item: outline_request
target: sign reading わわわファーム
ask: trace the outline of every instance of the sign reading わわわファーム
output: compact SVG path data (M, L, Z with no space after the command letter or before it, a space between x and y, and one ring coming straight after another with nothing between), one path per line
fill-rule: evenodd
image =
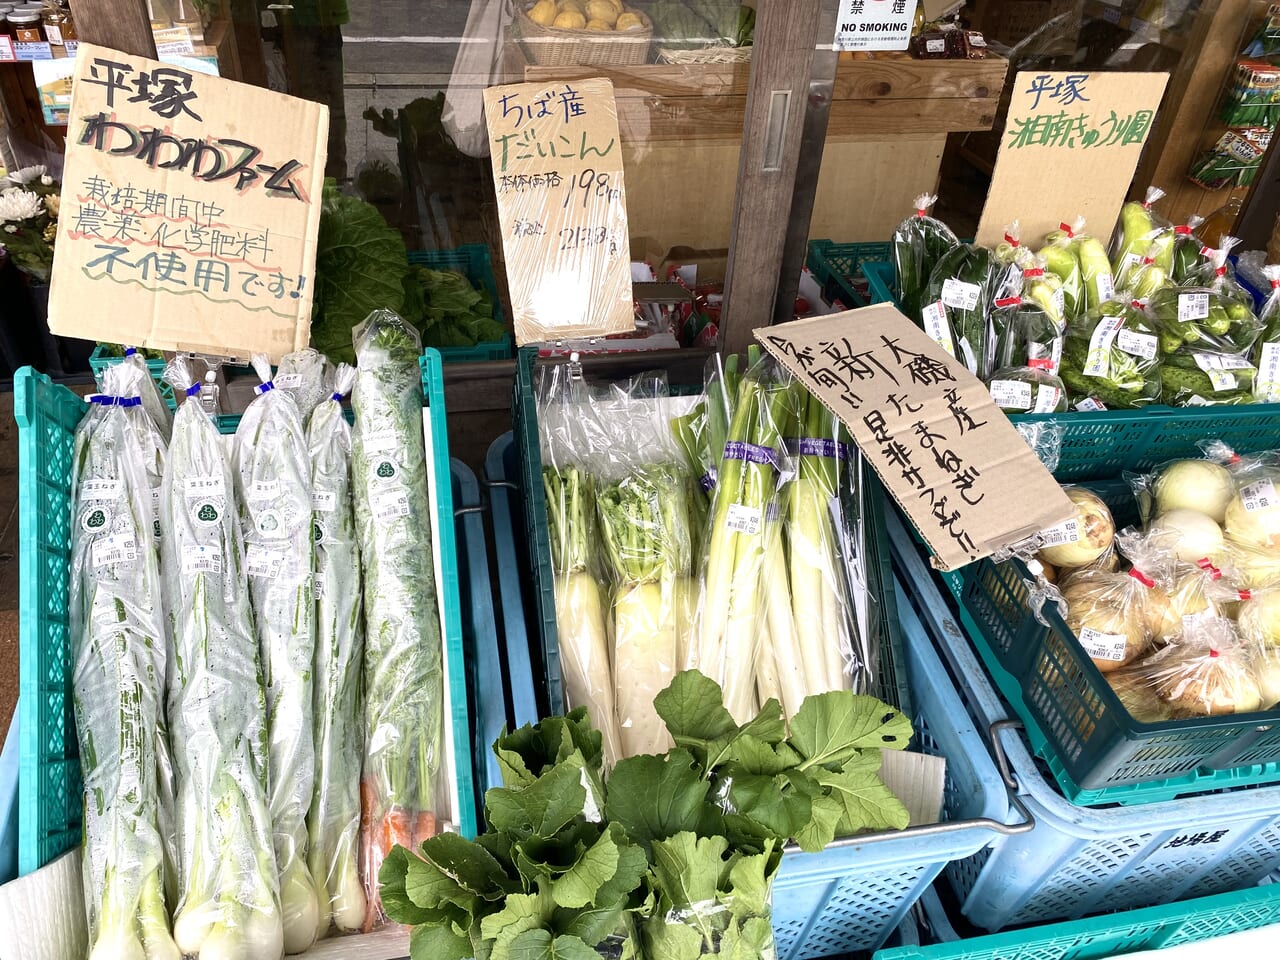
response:
M604 78L495 86L483 92L516 341L523 343L626 332L635 327L621 144L612 83Z
M49 307L49 329L61 335L239 357L260 351L276 359L308 343L328 120L326 106L93 45L81 43L75 69Z

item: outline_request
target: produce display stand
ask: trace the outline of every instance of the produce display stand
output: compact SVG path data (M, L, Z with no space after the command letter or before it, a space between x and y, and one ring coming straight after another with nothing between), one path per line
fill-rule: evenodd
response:
M19 873L28 874L80 843L82 828L82 789L70 685L73 660L68 625L71 494L73 434L87 406L75 393L27 367L15 376L15 413L19 428L20 598L20 670ZM458 828L468 837L476 832L471 743L453 525L447 436L440 357L433 349L422 356L421 369L431 441L430 458L435 479L433 529L437 550L447 691L446 733L452 736L450 761L456 778ZM220 431L233 433L239 416L219 418Z
M970 923L991 931L1023 924L1084 917L1102 912L1152 906L1254 887L1280 867L1280 786L1250 787L1137 806L1091 809L1071 805L1042 772L1019 733L936 582L921 549L896 513L888 520L894 567L902 582L912 586L903 598L919 616L929 640L941 653L969 711L981 729L994 728L991 745L1004 757L1020 798L1036 819L1036 828L1028 834L1000 838L972 859L950 865L944 873Z

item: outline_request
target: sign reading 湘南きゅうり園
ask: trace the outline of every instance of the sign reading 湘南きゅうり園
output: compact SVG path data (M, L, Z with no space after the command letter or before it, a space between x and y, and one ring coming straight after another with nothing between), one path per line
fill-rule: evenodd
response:
M976 237L978 243L994 247L1003 237L1006 224L1019 220L1022 241L1036 246L1047 232L1082 215L1091 234L1109 236L1131 183L1142 149L1152 130L1168 77L1165 73L1025 71L1013 77L1011 101L990 188Z
M495 86L483 92L516 341L523 343L626 332L635 328L630 269L630 254L620 137L612 83L604 78Z
M917 0L841 0L837 19L834 46L836 50L905 50L909 47Z
M49 328L57 334L159 348L241 356L261 351L276 359L308 343L328 120L326 106L82 42L75 69L49 307Z

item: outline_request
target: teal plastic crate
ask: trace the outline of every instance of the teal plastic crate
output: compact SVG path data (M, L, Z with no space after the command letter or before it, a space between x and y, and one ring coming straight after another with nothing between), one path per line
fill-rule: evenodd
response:
M870 262L864 266L864 273L868 281L869 293L869 300L870 304L889 303L896 303L895 288L895 269L893 264L887 257L882 261Z
M19 765L19 715L16 709L10 721L6 737L0 744L0 886L18 876L18 797Z
M71 689L74 661L68 622L72 455L74 431L87 406L76 394L26 366L14 376L15 414L19 429L20 602L19 799L18 851L20 875L30 873L80 843L82 830L82 791ZM448 719L453 733L453 758L458 789L459 828L467 835L474 835L476 823L455 541L452 519L452 507L441 359L430 349L419 361L433 441L432 460L436 478L437 535L442 574L440 588L444 612L443 627L451 709ZM222 433L232 433L239 418L230 416L219 423Z
M891 247L888 242L854 243L838 243L822 239L809 241L806 265L822 288L824 298L830 303L840 302L847 310L882 301L874 300L874 289L870 295L863 290L870 284L871 268L890 261Z
M873 960L1099 960L1144 951L1162 950L1280 923L1280 883L1270 883L1251 890L1046 925L961 940L957 939L926 946L906 946L877 951Z
M410 263L439 270L450 269L463 273L473 285L481 286L490 295L494 308L494 318L500 325L505 323L489 249L485 243L464 244L455 250L411 251L407 255ZM501 341L481 343L468 347L437 347L444 363L469 363L511 359L514 354L514 338L509 331Z

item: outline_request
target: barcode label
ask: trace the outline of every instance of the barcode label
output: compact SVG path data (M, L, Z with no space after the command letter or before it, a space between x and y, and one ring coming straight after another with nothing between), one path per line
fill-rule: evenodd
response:
M1207 318L1209 314L1209 293L1183 293L1178 296L1178 321L1193 321Z
M1238 385L1235 375L1228 371L1236 369L1245 369L1251 365L1242 358L1215 354L1205 354L1199 353L1194 355L1194 359L1198 367L1207 374L1215 393L1235 389Z
M102 537L94 541L91 547L91 565L96 568L119 563L131 563L136 561L138 556L136 540L131 533L122 533Z
M314 490L312 493L312 510L315 512L333 512L336 508L336 501L337 499L335 491Z
M376 497L372 502L372 512L376 520L385 522L408 516L410 512L407 491L397 489L386 492Z
M1081 538L1080 525L1078 518L1073 518L1041 532L1042 546L1053 546L1064 545L1078 542Z
M1048 385L1039 385L1036 392L1036 400L1033 412L1038 413L1047 413L1056 411L1062 396L1062 392L1059 388Z
M265 547L259 544L249 544L246 549L246 572L248 576L275 579L279 577L283 568L286 557L285 553Z
M763 513L757 508L735 503L729 505L727 513L726 526L729 531L750 535L754 535L759 532Z
M981 295L981 289L977 284L966 282L953 278L949 278L942 283L941 300L945 305L956 309L973 310L977 308Z
M183 554L182 567L183 574L220 574L222 570L222 556L220 551L216 548L204 546L189 547Z
M1112 343L1123 324L1123 317L1102 317L1097 324L1091 336L1089 351L1082 373L1087 376L1107 377L1109 370L1110 350Z
M941 300L925 306L922 310L922 319L925 331L930 338L952 357L957 357L951 334L945 307Z
M1122 329L1117 335L1116 344L1119 349L1128 354L1150 360L1156 357L1158 346L1157 337L1153 335L1138 333Z
M273 381L278 388L291 389L295 389L302 386L303 378L301 374L296 373L280 374L274 377Z
M1241 500L1245 510L1251 512L1267 509L1277 506L1276 492L1272 479L1263 479L1242 487L1240 491Z
M184 490L187 497L218 496L226 496L222 475L215 476L189 477L184 480Z
M279 498L281 486L278 480L252 481L246 491L248 499L255 500L273 500Z
M107 501L119 499L123 492L122 480L118 479L85 479L80 486L81 499L92 501Z
M1032 384L1023 381L1003 380L993 380L990 384L990 392L996 405L1002 408L1023 411L1029 410L1032 405Z
M1125 660L1127 645L1124 635L1106 634L1088 627L1082 627L1079 633L1079 640L1086 653L1093 659L1120 662Z

